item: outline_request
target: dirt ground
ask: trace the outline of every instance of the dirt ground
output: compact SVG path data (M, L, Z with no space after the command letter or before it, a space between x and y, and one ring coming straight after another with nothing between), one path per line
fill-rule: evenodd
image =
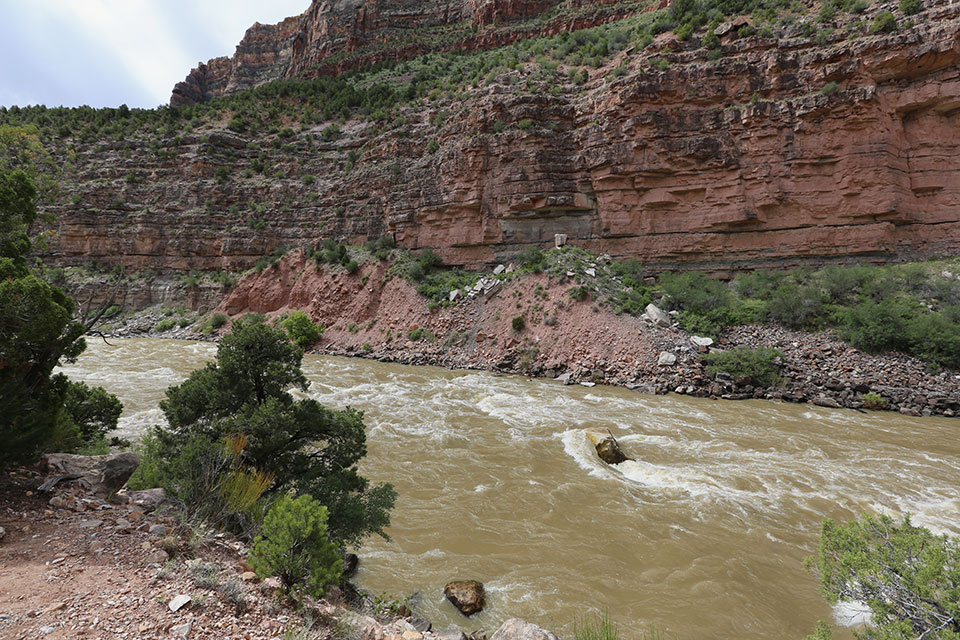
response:
M144 512L137 506L107 503L74 488L60 489L52 507L50 494L35 490L42 479L36 472L17 471L0 478L0 526L6 531L0 542L0 639L96 639L215 638L262 639L281 638L289 630L294 638L304 630L304 620L292 610L279 606L269 584L255 579L241 560L242 545L227 538L178 529L172 518ZM177 596L189 596L190 601L174 612L171 606ZM173 558L162 547L173 550Z

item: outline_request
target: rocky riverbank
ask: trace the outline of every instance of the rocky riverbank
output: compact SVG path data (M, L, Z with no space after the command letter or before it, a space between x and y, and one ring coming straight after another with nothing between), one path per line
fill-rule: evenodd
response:
M761 398L863 410L867 393L881 402L867 402L870 408L888 409L910 415L960 416L960 375L955 371L933 371L919 359L894 353L868 354L846 346L831 330L816 333L788 330L776 325L751 325L726 329L711 345L681 329L669 314L649 312L638 317L616 312L588 296L575 300L570 291L588 284L603 264L584 263L558 277L542 273L483 280L449 306L430 305L405 279L392 275L389 262L367 261L353 275L339 268L316 265L301 252L294 252L261 273L249 272L223 300L216 311L234 318L253 312L275 317L299 308L327 328L313 352L330 355L373 358L384 362L485 370L556 379L569 384L613 384L646 393L673 393L728 399ZM779 380L771 387L757 387L725 375L708 376L701 355L738 346L776 348L784 353L779 362ZM156 308L130 316L112 330L115 335L152 335L177 338L212 339L229 325L204 335L193 325L181 328ZM158 332L154 329L166 318L169 329Z
M326 600L305 599L299 608L278 597L279 580L258 578L247 564L248 546L224 534L178 522L162 504L162 490L118 493L107 499L96 484L83 486L68 479L48 489L42 484L50 469L43 466L4 474L0 486L0 637L14 639L211 639L264 640L350 638L354 640L469 640L460 629L434 630L428 620L414 617L406 607L377 606L372 598L345 604L342 588L331 589ZM491 640L558 640L554 634L522 620L508 620L491 636ZM112 467L127 465L129 453L91 459L107 458ZM476 632L470 640L487 640L487 632Z

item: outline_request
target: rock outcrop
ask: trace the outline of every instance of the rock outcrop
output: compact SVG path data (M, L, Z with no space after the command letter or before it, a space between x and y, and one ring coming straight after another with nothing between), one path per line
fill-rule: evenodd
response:
M122 488L139 464L139 456L131 452L113 454L94 456L87 456L59 453L49 454L44 457L44 464L54 476L45 484L51 488L60 482L77 481L95 495L108 498Z
M570 26L571 19L561 18L522 30L477 32L477 28L489 25L500 25L534 17L562 3L557 0L443 0L437 3L418 0L314 0L301 16L290 17L276 25L254 24L246 33L232 57L219 57L199 65L174 87L170 101L172 105L190 104L262 85L273 80L288 78L308 78L337 73L382 61L406 59L437 49L436 38L448 41L442 50L476 50L502 46L520 38L552 33ZM586 3L580 3L573 8L579 9L573 23L582 29L638 10L633 6L601 9ZM598 5L615 5L609 0Z
M327 123L303 124L288 137L230 133L220 119L201 130L156 141L144 138L79 144L62 181L67 197L51 208L59 215L59 233L47 256L59 265L98 264L135 271L238 270L280 247L314 246L324 236L355 243L389 234L407 249L434 248L447 264L473 266L507 261L528 245L551 246L557 233L566 235L570 244L645 262L652 271L688 266L719 271L762 266L782 267L859 260L878 262L957 254L960 244L960 4L932 6L901 32L854 38L725 38L720 60L708 61L706 49L665 39L612 61L580 87L558 72L556 90L522 90L531 77L521 68L458 97L396 107L397 127L362 118L348 122L332 142L320 136ZM256 26L230 64L212 61L200 86L244 88L277 75L270 65L307 70L306 51L340 51L407 23L447 25L473 15L518 15L543 3L493 2L433 4L429 10L414 3L352 2L314 4L305 15L273 27ZM314 25L313 40L293 36L305 20ZM288 42L302 42L304 54L283 53ZM343 46L322 48L320 33ZM134 299L160 295L141 290ZM250 170L260 162L270 171Z

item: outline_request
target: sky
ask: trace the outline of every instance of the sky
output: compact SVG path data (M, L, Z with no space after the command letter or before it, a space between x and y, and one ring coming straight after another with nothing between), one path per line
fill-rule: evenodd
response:
M199 62L220 56L232 56L245 31L256 22L272 24L305 11L311 0L0 0L0 106L24 105L116 107L123 103L131 107L151 108L168 102L173 86L184 78Z

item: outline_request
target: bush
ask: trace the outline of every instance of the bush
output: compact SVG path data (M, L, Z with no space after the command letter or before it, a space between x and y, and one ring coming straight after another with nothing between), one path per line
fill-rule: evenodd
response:
M543 251L539 247L531 246L526 248L517 256L517 260L520 266L529 268L530 270L538 273L542 271L545 258Z
M65 392L63 398L64 408L73 424L78 429L82 445L92 443L104 437L108 432L116 429L123 407L122 403L118 398L101 387L90 387L82 381L69 381L65 382Z
M282 321L281 326L293 342L298 346L302 348L306 348L316 343L323 333L323 328L314 323L304 311L296 310L290 314Z
M525 320L522 315L512 318L511 325L514 331L519 332L523 331L525 327Z
M248 441L243 435L234 435L218 441L206 434L194 434L171 451L164 451L162 430L156 428L141 443L141 464L128 483L131 488L163 487L169 496L179 502L186 520L207 523L217 528L226 528L243 537L251 537L259 527L265 502L262 497L273 482L272 475L246 465L243 460L243 451Z
M307 594L317 598L322 597L327 587L336 583L342 572L342 559L335 544L329 540L327 528L327 509L307 494L294 499L284 495L271 507L264 520L260 535L256 538L250 557L250 564L261 577L277 576L287 593L292 595L295 589L300 588Z
M922 638L933 640L954 640L960 633L960 543L957 538L935 534L923 527L914 526L907 515L900 524L884 514L878 517L868 516L841 526L828 519L823 521L817 555L807 558L805 563L819 578L824 596L833 604L843 601L864 602L872 614L862 637L891 639ZM812 638L822 640L831 638L829 626L821 622Z
M169 330L175 327L176 325L175 321L169 318L166 318L161 320L154 325L153 330L161 333Z
M289 340L283 331L259 322L236 322L231 333L221 339L215 360L190 375L184 382L168 389L160 405L169 426L155 430L155 454L161 469L178 457L185 441L198 434L215 443L238 433L244 437L243 462L248 467L273 476L274 482L269 493L278 495L293 489L311 495L328 508L331 538L339 544L357 546L368 533L384 535L396 494L390 485L371 486L358 472L357 464L367 451L362 413L352 409L330 410L312 399L295 399L288 390L306 391L308 384L301 369L303 351Z
M838 94L841 90L840 86L836 81L831 81L826 84L821 88L820 93L829 96Z
M792 328L815 328L820 322L823 315L823 305L820 290L812 285L805 285L801 286L793 283L788 283L780 286L772 293L763 308L763 314L764 319Z
M864 394L861 399L863 406L869 409L881 409L886 407L887 403L881 395L875 392L869 392Z
M590 295L590 288L586 285L578 285L580 286L571 287L568 291L570 298L576 301L582 301L587 299Z
M907 331L911 318L918 310L916 305L902 299L890 297L878 303L868 299L845 311L839 331L842 338L858 349L870 352L890 350L907 350L910 344Z
M881 11L876 17L870 28L870 32L874 34L883 33L889 33L896 32L899 27L898 23L893 13L889 11Z
M226 325L229 319L224 313L215 313L206 320L201 327L201 331L206 334L212 333Z
M71 389L65 375L52 373L58 365L73 362L85 349L84 324L74 319L76 304L61 290L45 282L32 273L27 262L32 246L28 233L37 217L35 202L37 190L32 179L22 170L7 172L0 168L0 329L0 359L4 365L0 369L0 467L13 463L24 463L48 447L58 448L58 441L69 442L71 447L80 445L82 427L74 423L64 402Z
M604 611L603 613L597 614L593 620L587 619L579 620L575 620L574 625L574 640L619 640L619 634L616 625L610 620L608 612ZM643 638L646 638L646 634L643 634Z
M436 140L431 140L428 144L427 150L430 154L434 154L439 150L440 146L439 142Z
M785 356L781 351L765 347L753 349L741 345L729 351L712 353L703 356L703 360L706 365L706 373L712 376L722 372L731 376L736 380L745 380L756 386L773 386L778 380L779 366L776 361Z
M901 0L899 7L901 12L905 15L914 15L920 12L922 8L920 0Z

